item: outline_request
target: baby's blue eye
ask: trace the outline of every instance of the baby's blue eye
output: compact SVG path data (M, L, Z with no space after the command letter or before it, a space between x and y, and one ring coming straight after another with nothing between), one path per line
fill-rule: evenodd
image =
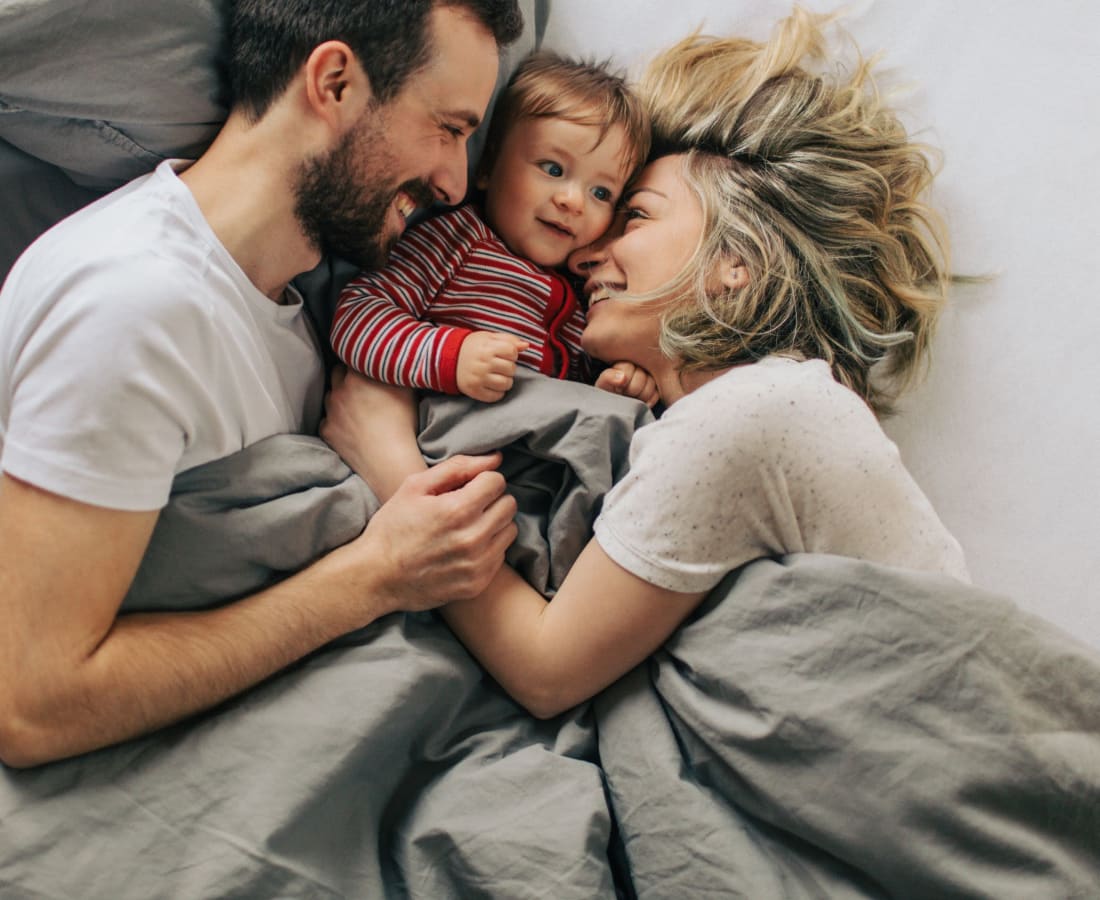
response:
M601 202L610 202L613 196L611 191L605 187L595 187L592 192L594 197Z
M558 163L551 161L544 161L539 164L541 169L547 174L556 178L564 176L564 168Z

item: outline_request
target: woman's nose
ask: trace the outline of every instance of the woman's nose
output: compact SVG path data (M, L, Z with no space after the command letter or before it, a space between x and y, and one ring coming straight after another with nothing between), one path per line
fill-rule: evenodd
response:
M567 266L572 273L579 277L585 277L608 259L607 247L613 238L613 228L602 236L586 246L574 250L567 259Z
M567 260L567 266L572 273L579 277L587 277L590 271L596 268L606 257L598 255L594 250L595 244L586 247L577 249L570 254Z

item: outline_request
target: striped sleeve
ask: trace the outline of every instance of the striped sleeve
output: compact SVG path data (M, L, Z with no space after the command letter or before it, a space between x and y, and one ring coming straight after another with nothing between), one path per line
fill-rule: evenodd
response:
M341 295L334 315L331 338L336 355L351 368L381 382L457 394L457 363L459 350L470 329L458 326L439 325L422 319L435 299L462 265L470 249L489 232L474 213L462 208L427 221L409 230L395 246L388 265L380 271L362 273L347 285Z

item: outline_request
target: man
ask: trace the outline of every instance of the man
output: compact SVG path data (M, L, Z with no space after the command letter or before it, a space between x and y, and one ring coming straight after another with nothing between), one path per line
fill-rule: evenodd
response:
M0 761L23 767L88 751L164 726L238 693L336 637L392 611L425 609L479 592L496 572L515 533L513 504L491 459L457 458L410 482L377 513L361 536L274 587L215 610L182 614L117 615L176 474L283 431L315 431L321 412L324 371L292 279L332 251L359 265L379 264L416 205L460 202L466 188L466 141L484 113L497 77L498 49L518 36L521 24L514 0L417 0L401 3L300 0L240 0L234 6L229 38L232 111L217 139L195 164L169 163L67 220L39 240L13 269L0 298L0 682Z

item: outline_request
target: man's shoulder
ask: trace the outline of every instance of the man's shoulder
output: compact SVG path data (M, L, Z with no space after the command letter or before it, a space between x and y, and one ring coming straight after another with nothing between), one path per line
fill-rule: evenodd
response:
M131 203L128 197L109 197L63 221L33 243L13 268L4 292L14 300L45 306L102 307L123 311L137 303L145 314L189 304L197 294L196 286L208 264L210 249L173 210L142 202Z

